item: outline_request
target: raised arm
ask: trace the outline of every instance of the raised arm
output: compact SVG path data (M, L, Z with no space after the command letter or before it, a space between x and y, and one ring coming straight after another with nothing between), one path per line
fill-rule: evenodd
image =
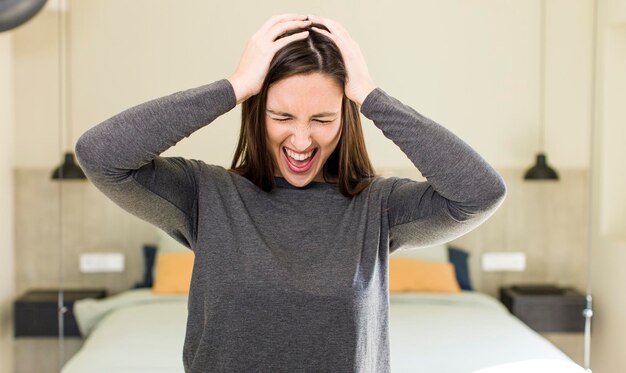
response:
M193 248L196 239L197 203L197 176L201 162L177 157L160 157L161 153L236 106L236 97L233 87L227 79L221 79L209 84L178 92L137 105L118 114L91 128L81 135L74 147L78 162L88 178L101 192L126 211L157 226L189 248Z
M367 118L371 119L378 128L402 150L427 180L420 182L405 178L392 178L394 182L387 201L390 230L390 253L401 247L414 248L430 246L450 241L474 229L492 215L504 200L506 195L506 186L502 178L480 155L461 139L449 130L417 112L377 87L366 97L360 110Z
M307 32L301 32L276 40L278 36L288 30L300 28L310 24L305 15L286 14L271 17L249 40L234 74L225 79L149 101L126 110L93 127L81 136L75 146L78 160L86 175L98 189L125 210L157 226L186 246L193 249L197 238L196 230L198 217L197 178L202 161L185 159L180 157L159 157L160 154L197 130L208 124L260 90L272 58L276 51L289 43L307 37Z
M361 106L361 113L373 121L378 128L401 149L426 178L428 182L418 182L410 179L392 178L393 184L387 202L390 231L390 253L403 246L415 248L428 246L449 241L475 228L492 214L506 197L506 187L504 181L486 161L466 143L447 129L418 113L413 109L392 97L374 84L359 46L342 25L335 21L324 17L309 15L309 19L325 25L329 30L311 28L334 41L341 51L348 75L344 91L347 97Z

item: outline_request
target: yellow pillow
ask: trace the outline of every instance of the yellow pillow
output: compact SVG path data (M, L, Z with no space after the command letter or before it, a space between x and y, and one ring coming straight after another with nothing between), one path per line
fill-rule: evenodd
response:
M461 290L457 281L453 264L448 262L436 262L406 258L389 258L389 292L437 292L460 293Z
M195 257L191 250L186 252L173 252L159 253L156 259L154 281L152 289L152 293L165 294L188 294L191 281L192 270Z

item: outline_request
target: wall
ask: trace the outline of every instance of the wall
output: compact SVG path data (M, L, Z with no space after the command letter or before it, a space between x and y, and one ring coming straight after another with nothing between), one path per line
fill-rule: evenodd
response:
M266 2L244 12L229 3L155 0L118 1L82 0L72 2L71 39L72 92L71 137L62 142L72 144L82 132L124 109L147 100L229 76L237 66L247 40L270 15L287 11L316 13L341 21L361 47L374 81L389 93L450 129L474 147L493 165L501 167L529 167L538 146L539 1L397 1L392 8L384 1L367 0L355 2L292 2L289 9L280 2ZM546 146L550 162L565 168L585 168L588 164L588 144L590 44L590 1L549 0L547 13ZM20 168L52 168L59 160L55 120L57 116L56 47L56 14L44 13L18 31L15 37L16 87L16 166ZM200 158L219 165L230 165L239 128L240 106L164 153ZM372 125L366 126L365 131L367 145L376 167L413 167L404 154ZM41 134L41 140L33 138L33 133Z
M623 285L626 281L626 273L623 268L626 263L626 175L623 162L626 157L626 148L623 143L626 138L626 108L624 104L626 100L626 0L598 0L598 13L596 67L597 81L594 88L596 93L594 123L593 185L592 234L591 289L593 296L594 316L592 320L591 357L591 367L594 372L617 372L626 371L626 357L623 352L624 337L626 333L626 295L623 290Z
M13 196L14 192L13 165L13 133L14 123L13 100L13 61L12 56L13 38L10 32L0 33L0 86L0 218L0 242L0 372L10 372L13 368L13 343L12 302L15 295L14 246L14 224L13 220L14 206Z

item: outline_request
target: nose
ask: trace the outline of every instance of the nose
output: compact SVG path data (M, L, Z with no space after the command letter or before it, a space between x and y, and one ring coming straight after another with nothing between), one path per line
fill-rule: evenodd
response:
M311 137L311 130L310 126L306 125L299 125L295 127L291 136L291 142L294 146L294 150L299 151L303 151L309 148L312 142Z

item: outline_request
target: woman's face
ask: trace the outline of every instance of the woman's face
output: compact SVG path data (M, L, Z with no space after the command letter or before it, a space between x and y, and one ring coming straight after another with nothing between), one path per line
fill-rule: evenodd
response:
M343 89L333 78L318 72L305 75L299 74L273 83L268 90L265 116L268 147L272 155L277 176L281 176L294 186L303 187L313 181L324 181L322 174L323 166L339 141L341 134L341 116Z

